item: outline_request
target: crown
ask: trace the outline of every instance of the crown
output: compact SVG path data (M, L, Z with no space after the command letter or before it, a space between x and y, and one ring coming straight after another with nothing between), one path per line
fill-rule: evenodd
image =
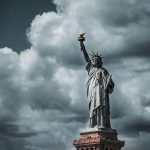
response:
M91 58L92 59L97 58L101 60L102 60L103 57L102 56L98 54L98 50L97 53L94 53L92 50L92 54L89 54Z

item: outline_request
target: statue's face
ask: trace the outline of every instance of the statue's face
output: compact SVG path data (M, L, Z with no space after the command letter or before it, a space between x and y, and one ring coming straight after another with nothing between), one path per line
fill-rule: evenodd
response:
M93 61L92 59L94 65L97 67L102 67L102 60L96 57L94 59L93 57Z

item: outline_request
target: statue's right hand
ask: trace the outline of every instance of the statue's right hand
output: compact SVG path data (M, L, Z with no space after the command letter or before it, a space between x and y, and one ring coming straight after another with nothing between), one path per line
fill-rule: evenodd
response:
M85 32L83 32L79 34L78 41L85 41L85 36L84 38Z
M78 37L78 41L81 41L79 42L83 41L82 42L85 41L85 37Z

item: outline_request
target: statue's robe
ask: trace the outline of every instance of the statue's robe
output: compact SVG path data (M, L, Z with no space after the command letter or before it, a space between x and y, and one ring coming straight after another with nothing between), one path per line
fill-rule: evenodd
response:
M94 118L98 118L99 117L99 122L98 119L95 121L94 127L96 125L103 127L111 128L110 127L110 119L109 114L110 116L109 96L109 93L113 92L114 84L111 78L111 77L106 69L102 67L98 68L93 65L91 64L93 63L89 63L86 68L88 72L89 78L88 76L87 87L87 95L89 103L90 120L94 119L95 120ZM100 112L97 114L98 110ZM90 126L93 127L93 125ZM98 115L100 116L96 116L97 115Z

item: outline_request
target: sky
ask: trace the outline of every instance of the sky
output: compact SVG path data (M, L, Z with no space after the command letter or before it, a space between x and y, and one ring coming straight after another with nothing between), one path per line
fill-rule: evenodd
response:
M125 146L122 150L150 150L150 145L149 141L150 137L150 95L149 91L150 87L150 50L150 32L149 28L150 24L150 0L128 0L124 1L116 0L75 0L56 0L52 1L44 0L35 1L35 0L26 1L12 0L11 2L7 0L0 1L0 17L1 21L0 28L0 146L2 150L73 150L72 144L73 140L79 138L79 133L88 127L89 117L88 108L88 104L86 96L86 83L88 75L85 69L85 64L77 38L80 32L86 32L86 39L85 44L88 52L97 51L104 57L103 61L104 65L112 76L115 86L114 92L110 95L111 119L111 126L118 131L119 140L125 140Z
M10 0L1 0L0 3L0 17L1 21L0 28L0 47L10 47L15 51L20 53L21 51L25 50L31 46L31 45L27 37L26 38L26 33L28 30L32 21L37 14L41 14L44 12L52 11L56 11L56 5L53 4L51 0Z

